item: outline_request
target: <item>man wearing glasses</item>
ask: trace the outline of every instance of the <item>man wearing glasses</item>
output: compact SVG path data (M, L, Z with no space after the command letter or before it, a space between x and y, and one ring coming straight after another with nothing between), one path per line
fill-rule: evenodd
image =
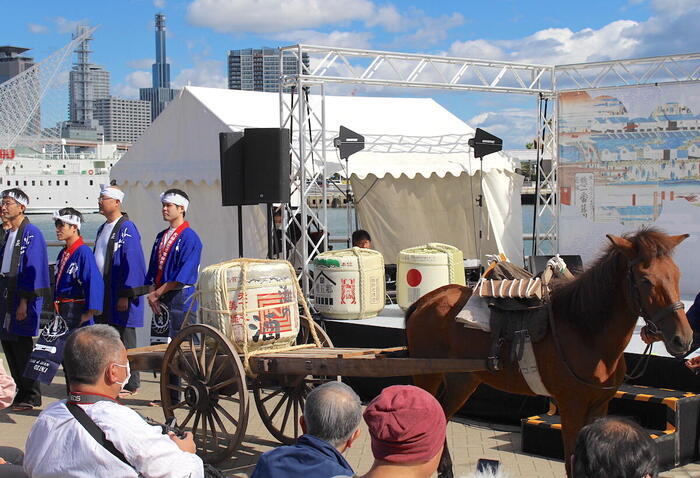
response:
M12 409L16 411L27 410L41 406L41 394L39 382L22 376L33 349L32 337L37 336L44 297L50 295L50 288L46 242L40 230L28 221L24 213L30 199L21 189L14 188L3 191L0 212L4 220L10 224L7 239L0 253L0 338L12 376L18 386Z
M104 281L104 302L102 315L95 318L96 322L111 325L117 329L123 343L127 349L136 347L136 328L144 326L144 299L140 296L149 292L149 287L143 285L146 272L139 231L136 226L122 211L121 206L125 195L118 186L101 185L101 192L98 201L99 211L107 220L97 231L94 251L95 261ZM140 385L140 378L138 372L133 372L128 382L120 393L120 399L136 394Z

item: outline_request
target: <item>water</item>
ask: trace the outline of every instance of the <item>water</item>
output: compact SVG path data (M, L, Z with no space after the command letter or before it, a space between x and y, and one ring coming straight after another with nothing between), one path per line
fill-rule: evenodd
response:
M331 237L345 238L357 228L355 213L351 209L351 228L349 232L347 226L347 214L345 208L328 208L328 227ZM47 241L56 241L54 222L51 214L28 215L31 222L35 224L42 232ZM94 241L97 230L104 221L104 216L96 214L84 214L84 223L81 229L81 234L85 241ZM534 205L522 205L523 232L531 235ZM547 228L551 226L553 219L550 214L537 219ZM523 241L524 255L531 255L532 247L532 240ZM61 247L49 247L49 260L54 261ZM340 247L343 243L337 242L336 247Z
M347 229L347 214L344 208L333 209L329 207L328 212L328 227L331 237L345 238L357 228L354 211L351 211L352 223L350 232ZM532 234L534 205L522 205L522 225L524 234ZM550 213L538 218L538 223L542 225L538 227L541 231L545 230L551 226L553 222L553 218ZM524 256L532 255L532 240L525 240L523 243ZM342 243L336 242L336 248ZM551 251L544 250L547 254L551 253Z
M31 222L40 229L46 241L57 241L55 230L54 221L51 214L31 214L27 216ZM105 220L101 214L84 214L84 221L80 231L84 241L93 243L98 229ZM62 247L48 246L48 254L49 262L54 262Z

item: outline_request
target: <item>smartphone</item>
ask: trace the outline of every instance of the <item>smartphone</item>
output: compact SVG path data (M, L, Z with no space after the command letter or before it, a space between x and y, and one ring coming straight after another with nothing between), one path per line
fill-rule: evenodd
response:
M495 474L498 470L500 464L499 460L484 459L482 458L477 461L477 472L485 472L490 471Z

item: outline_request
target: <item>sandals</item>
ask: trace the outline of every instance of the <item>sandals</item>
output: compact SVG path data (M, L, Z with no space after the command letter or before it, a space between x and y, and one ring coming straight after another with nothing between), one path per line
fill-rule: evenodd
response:
M13 404L11 408L12 411L30 411L34 409L35 408L32 404L25 402L19 402L14 404Z
M149 402L148 406L153 407L161 407L162 405L162 401L160 400L154 400L150 402Z
M119 392L119 398L121 399L130 398L138 394L139 390L140 389L132 390L134 391L126 390L126 389Z

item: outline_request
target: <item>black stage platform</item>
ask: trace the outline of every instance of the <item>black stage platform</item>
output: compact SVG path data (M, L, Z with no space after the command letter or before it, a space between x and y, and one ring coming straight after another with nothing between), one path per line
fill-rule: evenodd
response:
M388 305L377 318L354 320L343 320L320 318L321 322L335 345L341 347L390 347L406 345L403 311L396 305ZM549 407L549 400L545 397L534 397L505 393L482 384L458 414L474 418L503 423L519 424L522 418L546 413ZM645 373L641 377L629 384L641 385L700 393L700 377L696 376L683 365L683 361L672 358L666 352L662 343L656 343ZM395 384L411 384L411 377L395 377L386 379L368 378L344 378L345 381L355 389L364 401L368 401L377 396L384 387ZM644 345L639 336L643 322L639 322L626 352L628 368L632 369L644 350ZM686 309L693 303L686 302Z

